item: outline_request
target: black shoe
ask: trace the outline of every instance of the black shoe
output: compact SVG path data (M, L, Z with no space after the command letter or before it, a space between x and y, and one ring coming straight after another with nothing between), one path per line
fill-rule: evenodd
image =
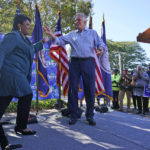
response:
M96 121L92 118L87 118L87 120L89 124L89 125L94 126L96 125Z
M82 113L78 115L79 120L80 119L82 115Z
M139 111L135 114L141 114L143 112Z
M1 149L4 150L11 150L15 149L22 148L22 145L21 144L11 145L10 144L8 145L4 148Z
M69 123L69 125L73 125L76 124L77 120L76 118L70 118Z
M145 111L145 112L149 112L149 111L148 107Z
M16 125L15 130L16 134L28 135L32 135L36 134L36 131L32 130L26 131L23 129L19 129Z
M114 106L110 108L114 109L118 109L118 107Z

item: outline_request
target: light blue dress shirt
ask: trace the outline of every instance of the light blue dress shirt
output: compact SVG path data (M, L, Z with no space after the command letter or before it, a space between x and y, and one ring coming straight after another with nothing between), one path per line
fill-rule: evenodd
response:
M53 42L58 45L63 45L70 44L71 48L71 57L83 58L94 57L94 48L96 47L98 50L100 47L104 47L105 44L104 44L102 40L98 35L96 31L91 29L85 29L81 31L80 30L76 30L71 32L66 35L60 37L56 37L56 40Z

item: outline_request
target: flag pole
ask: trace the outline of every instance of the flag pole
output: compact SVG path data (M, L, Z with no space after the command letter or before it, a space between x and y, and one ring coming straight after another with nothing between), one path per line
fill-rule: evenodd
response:
M20 0L17 0L17 9L19 6Z
M39 89L38 76L38 59L39 53L37 51L36 56L36 86L37 84L36 93L36 117L38 114L39 108L38 110L39 104L39 92L38 94Z
M61 47L59 50L59 96L58 105L58 109L61 109Z
M63 101L61 99L61 48L59 48L59 62L58 66L59 80L59 84L58 82L59 86L59 97L55 106L57 109L61 109L63 106ZM60 15L61 11L62 10L58 11L57 18L58 20L59 16L59 13Z
M36 92L36 118L35 122L38 123L36 122L40 122L46 119L44 118L46 117L40 116L39 115L39 64L40 66L39 61L39 52L37 52L36 55L36 87L37 85ZM36 0L35 1L35 8L38 9L39 9L39 7ZM35 20L36 22L36 19Z
M38 74L38 70L39 66L38 62L39 52L37 52L36 55L36 86L37 84L36 93L36 117L38 115L39 109L39 91L38 93L39 89L39 84L38 80L39 82ZM35 0L35 6L38 7L37 2L37 0Z
M61 109L61 48L59 48L59 98L58 105L58 109ZM59 12L60 14L61 12L61 8L60 10L57 15L58 15L57 17L59 18Z
M103 21L105 21L104 18L104 12L103 15Z

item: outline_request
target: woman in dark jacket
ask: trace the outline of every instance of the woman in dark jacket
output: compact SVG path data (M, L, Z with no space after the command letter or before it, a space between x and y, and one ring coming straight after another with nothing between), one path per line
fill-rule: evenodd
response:
M13 29L11 33L6 34L4 38L0 44L0 117L1 119L4 113L4 112L8 106L11 101L13 97L15 97L19 99L18 103L17 114L15 130L16 133L19 133L25 135L32 135L36 133L37 132L32 130L28 128L27 127L27 123L32 97L32 90L30 86L31 73L32 69L32 65L34 54L38 51L43 49L43 43L46 41L40 41L34 45L32 44L26 36L29 34L30 30L30 21L32 20L25 15L21 14L14 17ZM8 146L8 141L5 135L1 124L0 127L0 143L3 150L9 149L13 149L12 146Z

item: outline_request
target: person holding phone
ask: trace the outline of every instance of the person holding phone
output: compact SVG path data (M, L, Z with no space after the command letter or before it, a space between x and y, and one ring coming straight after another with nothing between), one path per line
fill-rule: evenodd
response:
M142 70L142 65L137 65L137 68L135 72L134 72L132 77L135 82L135 84L133 88L133 95L135 96L137 100L138 110L137 114L141 114L143 112L144 115L146 111L146 106L148 102L148 101L147 97L144 97L144 86L148 85L149 79L149 77L147 73Z
M130 111L130 105L131 91L132 89L130 84L132 79L132 76L128 73L128 69L126 67L122 75L121 76L120 80L120 84L119 99L118 97L119 101L119 108L120 106L119 110L122 111L123 111L123 100L126 93L127 99L127 111Z

